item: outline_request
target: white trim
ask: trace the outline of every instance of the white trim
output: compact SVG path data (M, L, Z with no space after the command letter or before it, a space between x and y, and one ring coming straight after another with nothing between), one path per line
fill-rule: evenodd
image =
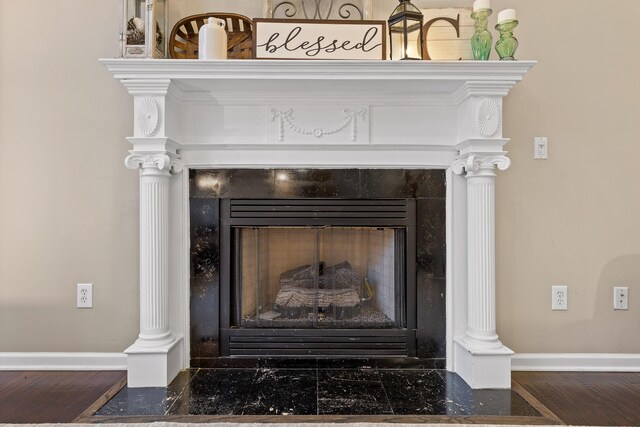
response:
M454 186L453 181L454 175L451 168L447 168L446 173L446 212L445 216L446 238L446 289L445 293L446 315L446 369L449 371L454 371L453 345L454 341L454 320L453 315L454 311L453 300L453 275L455 270L453 264L454 255L453 257L454 237L453 233L454 207Z
M640 372L640 354L615 354L593 353L558 353L554 354L534 353L526 354L515 354L512 358L512 371L582 371L605 372Z
M191 259L190 254L191 243L190 239L191 233L190 205L189 190L190 185L189 180L189 167L182 172L183 194L183 227L182 254L188 254L186 257L182 256L177 259L182 258L182 280L181 284L184 301L184 308L182 321L183 347L183 369L188 369L190 366L191 353L190 355L191 343L190 327L191 307L190 299L191 295L191 280L190 263Z
M93 353L71 352L2 352L0 355L0 370L10 371L23 370L71 370L75 371L98 370L127 370L127 359L125 353Z

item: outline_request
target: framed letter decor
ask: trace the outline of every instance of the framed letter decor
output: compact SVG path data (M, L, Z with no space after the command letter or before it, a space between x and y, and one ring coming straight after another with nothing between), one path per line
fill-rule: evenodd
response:
M423 37L424 37L423 50L423 58L426 60L471 60L473 57L471 46L471 39L475 31L474 24L474 20L471 18L472 8L435 8L433 9L421 9L424 16Z
M386 59L386 21L372 21L296 20L254 19L254 54L256 59L267 59L366 60L381 60Z

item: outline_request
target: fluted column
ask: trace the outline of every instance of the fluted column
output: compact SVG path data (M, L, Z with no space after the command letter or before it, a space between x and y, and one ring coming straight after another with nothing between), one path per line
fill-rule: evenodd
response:
M463 341L470 347L477 349L499 349L503 347L496 333L495 226L495 167L505 171L510 166L510 160L504 155L471 155L458 161L454 166L454 172L461 174L466 170L467 188L467 288L467 328Z
M169 286L168 280L169 222L169 184L172 170L177 171L181 169L177 160L165 153L145 154L132 153L124 162L129 169L140 169L140 332L136 344L145 347L156 347L165 345L174 341L169 325L169 302L168 298Z

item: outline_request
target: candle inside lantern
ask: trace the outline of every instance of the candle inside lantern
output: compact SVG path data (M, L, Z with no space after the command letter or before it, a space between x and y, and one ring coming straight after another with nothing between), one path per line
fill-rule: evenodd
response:
M473 12L476 12L480 10L487 9L491 9L491 5L490 0L475 0L473 4Z
M508 21L517 20L516 10L514 9L505 9L498 14L498 21L497 19L498 24Z

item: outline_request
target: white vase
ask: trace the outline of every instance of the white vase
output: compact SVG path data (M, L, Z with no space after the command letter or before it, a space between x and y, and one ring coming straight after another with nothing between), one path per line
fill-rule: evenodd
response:
M210 17L207 23L200 28L199 33L199 37L198 56L200 60L217 59L227 59L227 34L225 29L226 23L224 20Z

